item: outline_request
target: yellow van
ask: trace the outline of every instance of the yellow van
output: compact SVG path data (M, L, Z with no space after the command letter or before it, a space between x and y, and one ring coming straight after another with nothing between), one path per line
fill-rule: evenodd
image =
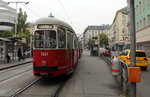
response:
M141 67L145 70L147 69L148 65L148 58L144 50L136 50L136 66ZM131 51L129 50L125 50L120 54L119 58L121 58L119 59L126 63L130 66L131 55Z

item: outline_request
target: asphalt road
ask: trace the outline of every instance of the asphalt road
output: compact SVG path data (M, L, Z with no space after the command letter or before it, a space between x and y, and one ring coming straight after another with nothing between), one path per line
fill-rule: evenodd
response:
M141 71L141 82L137 83L137 97L150 97L150 66L149 64L147 71Z

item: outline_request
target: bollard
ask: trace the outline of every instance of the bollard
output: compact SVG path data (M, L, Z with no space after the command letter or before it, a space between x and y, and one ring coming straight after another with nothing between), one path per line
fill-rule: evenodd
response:
M115 55L112 61L112 75L116 76L120 75L120 72L121 68L119 62L119 57L118 59Z

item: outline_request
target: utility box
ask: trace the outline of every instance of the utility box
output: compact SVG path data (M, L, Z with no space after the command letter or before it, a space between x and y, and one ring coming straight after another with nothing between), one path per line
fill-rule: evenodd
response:
M141 71L140 67L129 67L129 73L128 82L141 82Z

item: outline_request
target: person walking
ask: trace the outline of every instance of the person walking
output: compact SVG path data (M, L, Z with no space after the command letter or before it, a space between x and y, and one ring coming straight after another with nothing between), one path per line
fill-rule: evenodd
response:
M19 48L17 53L18 57L19 62L20 61L22 57L22 55L21 48Z
M8 50L6 53L6 58L8 63L10 63L11 59L11 58L8 53L10 52Z

